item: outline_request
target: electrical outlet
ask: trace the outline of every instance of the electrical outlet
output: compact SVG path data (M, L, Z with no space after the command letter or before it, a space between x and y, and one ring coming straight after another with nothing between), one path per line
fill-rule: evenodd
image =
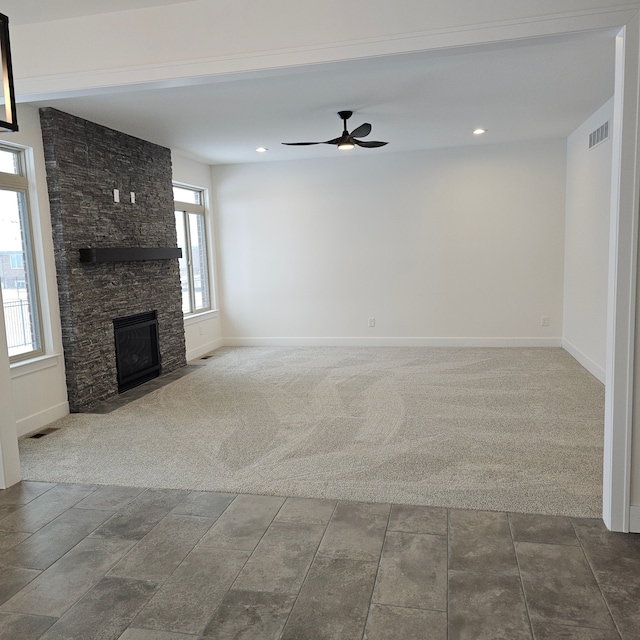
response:
M368 320L368 327L372 328L375 327L375 318L373 317L369 317Z
M203 331L202 326L200 326L198 327L199 331L199 335L201 336L203 335Z
M545 327L549 326L549 317L547 316L541 316L541 320L540 324Z
M133 205L136 201L136 199L135 192L130 192L130 200Z
M120 202L120 193L119 189L114 189L113 192L113 196L115 204Z

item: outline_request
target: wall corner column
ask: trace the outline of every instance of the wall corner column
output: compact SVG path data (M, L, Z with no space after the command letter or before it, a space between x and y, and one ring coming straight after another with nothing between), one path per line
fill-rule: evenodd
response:
M640 343L637 337L637 300L638 228L640 147L638 141L640 108L639 103L640 75L640 14L636 14L619 32L616 43L611 200L611 212L608 297L604 457L603 464L603 520L611 531L629 532L632 485L632 433L640 422L634 411L635 400L640 398L638 387L639 375L636 347Z
M4 314L0 312L0 440L0 489L6 489L21 480L19 455L13 404L12 388L5 328ZM2 296L0 290L0 306L2 303Z

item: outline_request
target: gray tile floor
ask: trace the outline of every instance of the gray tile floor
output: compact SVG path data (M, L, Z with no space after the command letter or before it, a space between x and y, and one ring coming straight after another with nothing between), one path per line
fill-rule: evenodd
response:
M192 640L196 639L241 640L394 640L482 640L621 640L640 638L640 535L609 534L599 520L380 504L133 488L66 485L26 482L0 493L0 638L8 640Z

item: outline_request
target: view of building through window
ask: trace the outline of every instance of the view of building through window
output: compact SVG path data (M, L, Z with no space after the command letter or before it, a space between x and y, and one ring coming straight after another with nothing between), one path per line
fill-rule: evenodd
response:
M184 314L192 314L211 309L211 293L209 277L209 260L207 248L205 209L203 203L203 194L201 190L178 186L174 186L175 214L178 246L182 249L182 257L179 261L180 273L182 288L182 308Z
M32 252L32 244L27 191L27 183L23 151L0 147L0 280L2 291L3 308L9 355L12 359L21 359L39 353L42 349L36 275Z

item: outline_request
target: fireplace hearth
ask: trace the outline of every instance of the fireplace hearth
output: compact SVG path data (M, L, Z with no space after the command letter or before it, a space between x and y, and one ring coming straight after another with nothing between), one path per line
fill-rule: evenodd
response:
M122 393L159 376L161 370L158 331L157 311L152 311L119 318L113 319L114 331L118 388L118 393Z

